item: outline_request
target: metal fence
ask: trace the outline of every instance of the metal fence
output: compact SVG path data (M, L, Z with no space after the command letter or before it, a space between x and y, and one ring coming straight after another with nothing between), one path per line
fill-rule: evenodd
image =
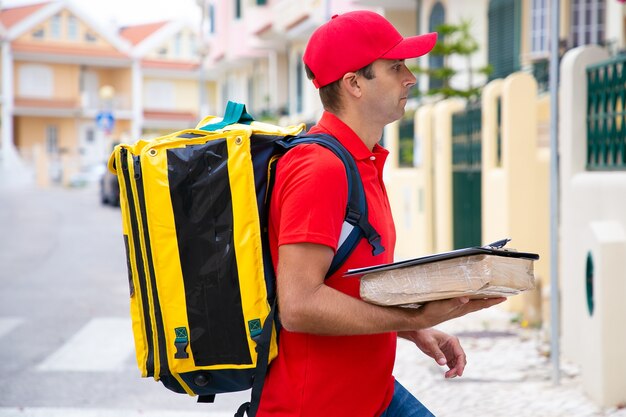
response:
M480 101L468 103L465 110L452 115L452 160L453 188L452 192L453 204L453 248L460 248L470 246L480 245L481 241L482 215L481 192L482 150L482 110Z
M587 67L587 83L588 91L587 114L587 170L626 170L626 57L620 57Z
M414 119L411 113L399 121L398 162L398 167L413 167L417 161L414 161L414 148L415 144L414 133Z

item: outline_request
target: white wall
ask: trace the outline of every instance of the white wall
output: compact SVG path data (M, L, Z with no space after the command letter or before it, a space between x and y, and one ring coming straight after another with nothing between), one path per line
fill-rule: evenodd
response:
M561 68L559 139L561 158L561 209L560 270L562 341L563 355L581 365L584 389L596 402L606 406L613 406L626 401L626 362L623 356L626 351L626 328L623 324L626 316L626 226L626 171L595 172L586 170L586 117L587 95L586 66L608 59L608 53L596 45L570 50L563 58ZM590 312L587 302L589 294L587 287L587 258L590 254L593 260L593 289L594 309Z

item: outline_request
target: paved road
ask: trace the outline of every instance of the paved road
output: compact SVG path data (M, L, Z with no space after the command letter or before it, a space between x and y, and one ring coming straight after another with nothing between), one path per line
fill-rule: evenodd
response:
M0 191L0 383L0 416L155 416L232 416L240 403L246 400L246 395L219 396L214 405L197 404L194 398L170 392L152 379L141 379L135 362L128 308L128 286L119 208L100 206L96 188L71 189L53 188L44 190L28 188L19 190L2 187Z
M99 206L96 188L9 189L0 185L0 398L0 417L157 417L232 416L238 405L247 398L248 393L220 396L214 405L196 404L192 397L171 393L154 381L140 378L134 359L128 308L128 288L119 209ZM408 343L399 343L395 375L438 416L479 416L483 417L512 416L578 417L601 416L626 417L626 410L600 410L582 392L578 369L564 363L562 384L556 388L550 381L550 362L544 353L547 347L537 331L522 329L511 324L507 313L493 309L443 324L444 330L458 334L468 354L469 361L464 377L444 381L442 370Z

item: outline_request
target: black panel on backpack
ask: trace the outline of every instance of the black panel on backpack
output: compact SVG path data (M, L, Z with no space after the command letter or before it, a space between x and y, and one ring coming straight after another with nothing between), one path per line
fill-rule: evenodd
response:
M196 366L205 366L225 363L248 364L252 363L248 347L233 241L233 219L227 167L228 153L226 141L219 139L208 143L167 150L169 186L178 240L180 260L184 282L190 333L190 344Z

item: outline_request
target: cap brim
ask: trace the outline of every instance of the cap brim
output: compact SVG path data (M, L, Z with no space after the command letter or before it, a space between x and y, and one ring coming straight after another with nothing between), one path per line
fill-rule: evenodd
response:
M424 55L431 51L435 45L437 40L437 32L433 32L427 34L405 38L391 49L380 57L384 59L407 59L416 58Z

